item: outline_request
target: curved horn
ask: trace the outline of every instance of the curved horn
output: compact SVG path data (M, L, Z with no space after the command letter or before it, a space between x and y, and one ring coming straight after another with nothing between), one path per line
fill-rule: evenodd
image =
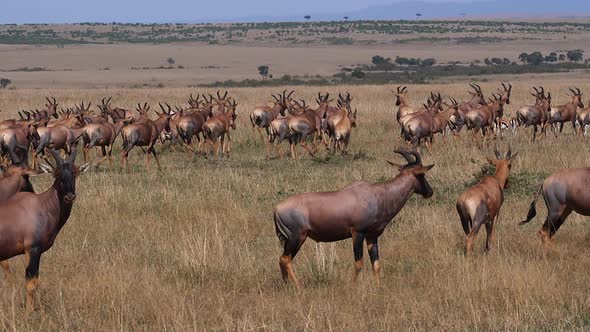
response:
M62 165L63 164L63 160L58 152L54 149L50 149L49 151L53 157L56 162L56 166L58 167ZM73 154L73 149L72 152Z
M501 154L498 150L497 144L495 144L494 147L494 152L496 159L501 159L502 157L501 158Z
M512 156L511 146L509 144L508 146L508 151L506 155L506 159L510 159Z
M73 164L75 163L77 154L77 146L75 146L71 149L71 153L68 159L68 163Z
M9 157L11 161L14 166L21 164L21 161L19 161L14 151L10 150L8 152Z
M226 89L224 96L223 94L223 98L220 99L225 99L227 96L228 95L228 91Z
M409 153L411 152L401 149L396 149L392 152L399 154L406 160L408 164L412 164L416 162L416 161L412 159L412 154Z
M291 96L295 91L296 90L292 90L287 96L287 98L290 98Z

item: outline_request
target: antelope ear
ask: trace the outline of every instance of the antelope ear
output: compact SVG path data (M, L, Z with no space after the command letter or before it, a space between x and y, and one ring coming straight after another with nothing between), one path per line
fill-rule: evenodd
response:
M419 175L423 175L425 174L436 165L433 164L428 166L423 166L419 167L414 170L414 174Z
M404 167L404 166L394 163L388 160L386 160L387 163L401 171Z
M52 174L54 170L52 166L48 165L49 164L40 163L39 165L41 170L43 173Z
M91 163L86 163L82 165L79 168L79 174L82 174L88 171L91 167Z

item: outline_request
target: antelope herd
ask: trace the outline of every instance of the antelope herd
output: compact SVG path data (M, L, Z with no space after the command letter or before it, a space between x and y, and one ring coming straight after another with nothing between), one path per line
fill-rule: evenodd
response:
M149 170L151 156L162 171L158 150L181 147L192 158L199 156L229 157L239 112L237 99L217 91L216 96L208 94L189 95L187 105L173 107L167 103L159 103L159 112L146 103L138 103L134 110L113 106L111 97L101 99L96 115L91 109L91 102L60 109L56 98L48 98L41 109L18 112L19 118L0 121L0 163L3 173L0 179L0 263L7 279L13 278L7 259L24 254L26 263L27 312L34 308L41 254L50 249L70 215L76 195L76 179L78 175L107 161L113 170L113 151L117 140L121 141L121 166L129 172L128 154L137 146L146 154L146 166ZM367 242L367 250L375 276L379 279L380 271L378 241L388 223L395 217L415 192L427 199L434 194L425 174L435 165L423 166L420 151L423 143L431 151L436 137L472 141L482 147L490 140L502 137L502 132L508 130L514 135L522 128L531 128L530 144L536 141L550 128L555 136L563 133L564 124L571 123L575 135L587 135L590 124L590 108L584 108L582 91L575 87L569 89L571 101L563 105L552 106L552 95L542 87L533 87L534 104L519 107L514 116L505 118L505 106L511 104L512 84L502 82L498 90L486 96L479 85L471 83L468 100L461 102L452 97L444 98L437 92L431 92L421 107L410 106L407 87L401 86L394 90L395 114L391 119L400 126L395 132L410 147L393 150L406 160L402 165L387 161L400 172L389 180L378 184L355 182L336 192L307 193L291 197L278 204L273 211L276 234L284 247L279 262L283 279L300 287L291 264L307 237L319 242L331 242L352 238L355 262L353 280L357 278L363 264L363 243ZM347 155L359 113L349 92L334 95L318 92L315 106L290 91L285 90L272 95L269 103L254 108L249 115L251 127L266 147L265 159L272 159L273 147L277 158L284 158L282 143L288 141L291 159L298 159L301 149L312 157L317 155L321 147L333 154ZM465 235L465 251L472 254L474 238L483 224L487 233L486 250L490 250L495 232L494 227L504 200L504 190L508 188L511 164L517 155L509 148L504 155L494 147L495 158L487 160L497 171L461 193L455 206ZM548 177L534 196L525 224L536 216L535 202L542 191L549 214L539 233L545 245L550 243L554 234L572 211L590 216L590 199L584 190L590 182L590 168L562 170ZM44 173L53 174L54 184L41 194L36 192L29 178ZM75 163L80 141L85 165L77 167ZM101 158L91 162L89 155L93 149L100 149ZM51 166L48 156L52 156L55 166Z

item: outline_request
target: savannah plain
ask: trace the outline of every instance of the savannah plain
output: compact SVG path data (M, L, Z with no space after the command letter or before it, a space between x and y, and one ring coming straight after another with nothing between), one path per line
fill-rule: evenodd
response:
M130 152L131 172L124 171L119 164L120 143L116 145L114 170L104 166L81 176L77 184L78 197L71 216L52 249L43 256L40 272L40 309L24 317L24 264L21 256L12 260L12 268L20 278L15 284L0 281L0 330L263 330L582 330L590 328L590 231L587 218L572 214L556 236L557 248L545 257L537 233L546 214L542 200L537 201L538 217L527 226L518 226L542 180L551 172L567 167L583 167L590 163L588 142L582 136L574 136L568 123L563 135L550 135L535 144L528 144L530 131L521 129L514 136L506 132L497 143L503 151L509 145L520 154L512 166L510 184L497 226L495 248L490 254L483 254L484 236L480 231L474 257L464 256L464 237L455 208L456 197L479 177L493 150L493 143L480 148L470 143L463 132L461 141L436 137L432 151L423 153L424 164L437 164L426 177L435 189L433 198L413 197L380 238L382 284L377 287L367 261L358 283L352 285L353 258L351 241L317 244L308 239L293 264L303 286L300 291L282 282L277 261L282 249L273 229L272 208L284 198L303 192L336 190L354 181L383 182L398 173L385 160L400 161L392 149L403 145L396 121L392 85L286 86L267 88L231 88L228 93L238 101L238 126L233 138L231 158L193 158L179 149L164 151L161 156L163 171L145 169L144 156L139 149ZM200 43L77 45L0 45L1 69L8 70L21 67L45 67L53 71L27 72L0 72L0 76L12 79L14 89L0 90L0 119L15 117L18 110L39 108L46 96L55 96L62 107L87 100L95 105L104 97L112 96L114 105L131 108L139 102L185 105L190 93L215 93L216 89L188 86L226 79L257 78L256 65L267 64L274 73L332 74L341 66L369 62L372 55L434 57L440 62L455 60L470 61L497 54L515 59L522 52L583 48L582 40L590 39L588 31L555 32L527 41L519 34L509 36L516 39L477 45L435 41L363 45L246 45L242 42L212 45ZM265 146L251 129L248 114L253 107L268 102L272 93L293 88L297 97L312 102L319 92L350 92L359 114L347 157L320 151L315 158L265 160ZM511 102L504 111L511 116L519 106L535 103L529 93L532 85L541 85L552 94L556 105L568 102L567 88L573 85L590 94L587 72L566 73L501 77L514 85ZM424 102L431 90L459 100L468 100L467 82L479 82L486 96L497 90L500 81L495 76L408 86L410 104L417 106ZM133 70L129 67L163 66L168 56L189 69ZM33 180L36 191L43 191L50 185L50 179L40 175ZM137 87L145 83L164 87Z

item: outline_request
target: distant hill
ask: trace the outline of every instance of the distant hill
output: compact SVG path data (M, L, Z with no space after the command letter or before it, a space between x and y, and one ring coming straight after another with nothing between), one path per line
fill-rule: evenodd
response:
M553 0L495 0L467 2L450 1L433 3L433 2L405 0L388 5L380 6L372 6L362 10L336 13L314 13L310 11L313 20L340 20L346 15L352 20L381 20L416 19L416 13L422 14L421 19L457 18L480 18L484 17L513 18L525 18L546 17L557 18L590 17L590 0L568 0L560 2ZM263 21L303 21L303 15L292 16L257 16L237 18L230 20L235 22L242 21L258 22ZM224 21L220 19L211 21Z

